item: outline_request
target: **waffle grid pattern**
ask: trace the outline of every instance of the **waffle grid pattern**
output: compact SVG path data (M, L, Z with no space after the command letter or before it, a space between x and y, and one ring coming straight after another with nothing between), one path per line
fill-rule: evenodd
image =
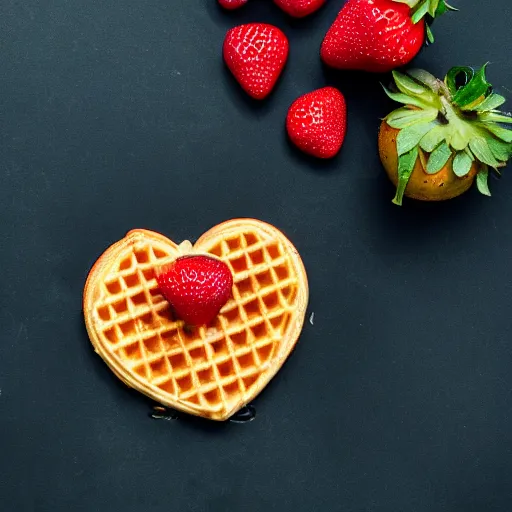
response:
M262 373L269 367L274 354L280 350L280 341L289 324L298 290L298 281L292 264L280 242L272 239L264 239L257 233L247 232L228 237L201 249L220 258L230 266L234 277L233 298L225 305L220 314L211 326L187 330L181 321L174 319L168 302L159 294L153 268L173 260L173 255L169 249L147 242L142 246L131 246L130 251L112 271L103 284L103 293L95 306L104 340L119 359L126 361L131 370L151 385L188 403L217 411L228 408L230 404L244 400Z

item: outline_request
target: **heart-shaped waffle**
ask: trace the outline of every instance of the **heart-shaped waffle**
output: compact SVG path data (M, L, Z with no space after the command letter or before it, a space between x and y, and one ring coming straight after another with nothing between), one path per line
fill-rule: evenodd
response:
M125 238L111 246L98 260L90 272L85 286L83 307L87 330L95 350L124 383L162 404L180 411L215 420L225 420L255 398L280 369L296 344L303 325L308 299L308 285L306 273L298 252L287 238L273 226L254 219L235 219L216 226L203 235L192 248L195 253L206 254L219 258L230 267L234 277L233 296L210 325L191 329L174 316L169 304L159 291L154 272L156 268L170 263L182 254L179 246L160 234L145 230L131 230Z

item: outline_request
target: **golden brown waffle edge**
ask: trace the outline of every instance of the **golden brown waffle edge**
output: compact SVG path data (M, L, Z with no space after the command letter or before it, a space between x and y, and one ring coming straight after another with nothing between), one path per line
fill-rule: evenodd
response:
M154 275L154 268L171 262L180 255L178 245L160 234L146 230L133 230L105 251L91 269L84 288L83 305L85 323L92 345L116 376L126 384L165 406L184 412L219 421L226 420L258 395L279 370L295 346L303 326L308 300L308 283L305 269L298 252L285 235L271 225L255 219L235 219L215 226L200 237L194 245L194 252L217 256L228 264L234 275L233 296L210 326L190 329L173 316L170 306L159 292Z

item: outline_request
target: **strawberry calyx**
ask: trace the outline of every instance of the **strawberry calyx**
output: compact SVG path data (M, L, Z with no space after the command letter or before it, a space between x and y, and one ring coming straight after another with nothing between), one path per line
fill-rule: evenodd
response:
M435 174L445 167L452 158L453 173L458 177L465 177L476 162L478 169L476 184L482 194L491 196L488 185L489 168L498 174L512 156L512 129L504 126L512 123L512 115L496 110L506 101L504 97L494 92L492 86L485 78L487 64L478 70L467 67L453 67L447 74L444 80L439 80L427 71L412 69L404 73L393 71L395 92L383 87L390 99L406 105L388 114L385 120L389 126L399 130L396 140L398 159L398 184L394 204L401 205L406 187L419 157L426 174Z
M435 18L437 18L448 11L457 11L457 9L447 3L446 0L393 0L394 2L408 5L411 10L411 16L412 22L416 24L422 20L425 20L427 38L430 43L434 43L434 37L430 26Z

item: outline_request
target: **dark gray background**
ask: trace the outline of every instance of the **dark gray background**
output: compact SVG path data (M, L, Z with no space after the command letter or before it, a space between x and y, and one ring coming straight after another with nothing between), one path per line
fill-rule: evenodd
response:
M492 181L492 200L473 192L449 203L433 205L406 202L402 209L392 206L393 189L383 174L376 151L378 120L396 106L385 98L377 76L324 71L317 56L321 39L343 2L331 0L322 11L303 21L290 20L268 1L253 0L241 11L226 15L213 0L2 0L0 7L0 221L2 226L0 317L0 508L6 512L179 511L507 512L511 506L512 441L511 258L512 181L505 170L502 182ZM281 372L256 401L257 420L243 425L189 421L150 421L148 400L124 388L92 352L81 318L81 292L90 266L104 249L135 226L158 230L177 240L194 239L217 222L239 216L252 216L272 223L286 232L301 252L309 273L314 327L307 322L298 347ZM462 10L435 23L436 42L414 62L441 76L452 65L480 65L490 60L489 77L502 93L511 97L510 22L512 9L508 0L452 0ZM291 50L288 65L274 94L262 104L248 100L223 66L221 48L225 32L237 23L259 20L275 23L290 36ZM331 162L317 162L296 152L287 142L283 125L288 106L298 95L326 84L340 86L348 101L348 134L341 154Z

